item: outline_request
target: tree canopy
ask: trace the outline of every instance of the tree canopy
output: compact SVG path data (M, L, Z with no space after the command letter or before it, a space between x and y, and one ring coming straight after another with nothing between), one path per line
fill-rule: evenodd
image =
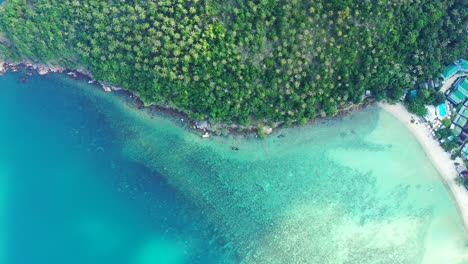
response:
M193 118L220 121L232 120L241 123L248 122L251 118L277 121L300 120L326 114L332 114L349 103L358 103L367 89L378 99L386 98L397 99L401 94L401 89L435 76L443 66L467 54L466 31L468 3L462 0L431 1L427 0L400 1L300 0L235 0L229 1L207 0L169 0L147 1L119 0L8 0L0 11L0 57L16 61L27 59L35 61L89 69L98 80L108 82L136 92L144 101L171 106L186 112Z

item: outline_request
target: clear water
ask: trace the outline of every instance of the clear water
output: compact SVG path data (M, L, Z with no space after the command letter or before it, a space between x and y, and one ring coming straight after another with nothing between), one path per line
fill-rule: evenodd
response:
M141 164L122 155L119 143L113 135L114 131L106 123L108 118L94 105L100 101L93 101L85 90L63 82L56 77L32 78L26 84L19 83L20 74L8 74L0 78L0 163L0 253L4 260L0 263L16 264L31 263L51 264L60 263L131 263L142 264L165 263L223 263L227 261L222 249L210 244L213 234L209 226L195 206L171 187L161 175L151 171Z
M450 195L420 147L404 126L387 114L373 107L340 119L321 121L313 125L279 131L264 141L237 136L204 139L187 131L179 120L134 109L125 97L102 92L89 85L59 76L34 77L24 84L17 82L21 75L11 73L0 78L0 246L0 256L8 263L264 263L468 263L468 237ZM231 146L237 146L240 151L232 151Z
M446 112L446 104L444 103L439 105L438 106L438 110L439 110L438 112L440 117L445 117L447 113Z

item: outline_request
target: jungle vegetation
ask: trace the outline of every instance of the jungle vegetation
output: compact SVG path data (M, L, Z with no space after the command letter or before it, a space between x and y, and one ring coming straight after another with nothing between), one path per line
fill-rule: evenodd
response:
M366 90L370 90L375 99L398 99L402 94L402 89L436 76L442 67L467 54L467 2L463 0L365 0L361 1L341 0L231 0L227 1L209 0L59 0L7 0L0 12L0 57L15 61L26 60L89 69L97 79L135 91L146 103L152 102L173 107L186 112L195 119L247 123L252 119L290 122L297 120L303 122L318 115L332 115L348 104L360 102Z

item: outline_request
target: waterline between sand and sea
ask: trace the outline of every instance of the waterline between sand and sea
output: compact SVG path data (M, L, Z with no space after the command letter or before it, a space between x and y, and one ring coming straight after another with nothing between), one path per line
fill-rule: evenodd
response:
M468 194L464 187L456 184L454 180L458 173L456 169L455 162L462 164L464 163L458 157L457 160L451 160L450 156L431 135L427 134L427 129L423 123L415 122L412 123L411 120L418 120L418 117L410 113L400 104L392 105L384 103L379 103L379 106L384 110L391 114L407 127L412 133L424 150L426 154L446 185L450 190L464 223L465 229L468 230Z

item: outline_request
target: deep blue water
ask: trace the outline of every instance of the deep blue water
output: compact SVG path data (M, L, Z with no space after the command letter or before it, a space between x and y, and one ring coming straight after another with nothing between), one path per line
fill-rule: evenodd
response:
M9 73L0 77L0 182L0 243L0 263L19 264L28 263L45 264L80 263L134 263L138 264L167 263L223 263L227 261L226 255L216 243L209 242L215 240L210 228L196 208L173 189L161 177L120 154L119 143L113 136L105 118L98 110L95 103L81 88L69 87L57 76L34 76L25 83L19 81L23 73Z

